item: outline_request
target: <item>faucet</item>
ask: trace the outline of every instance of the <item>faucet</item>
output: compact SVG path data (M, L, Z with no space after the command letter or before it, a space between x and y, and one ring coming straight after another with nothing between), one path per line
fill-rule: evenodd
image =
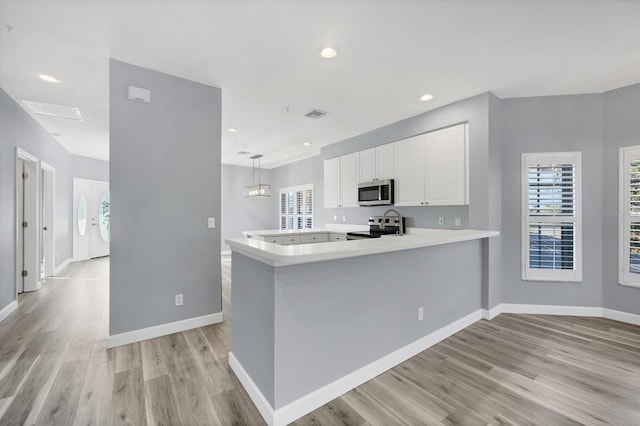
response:
M395 213L396 217L398 218L399 226L398 236L402 236L403 234L403 219L399 212L395 209L391 208L384 213L380 224L379 225L380 230L384 230L387 218L387 215L392 212Z

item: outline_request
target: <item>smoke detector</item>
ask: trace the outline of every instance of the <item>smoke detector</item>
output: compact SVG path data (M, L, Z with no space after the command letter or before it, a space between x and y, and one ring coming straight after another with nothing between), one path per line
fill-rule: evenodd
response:
M305 117L317 120L322 118L329 114L328 113L320 110L318 109L312 109L312 110L304 114Z
M80 111L77 107L72 107L63 105L53 104L29 100L19 98L19 100L25 109L29 112L33 114L79 121L83 121Z

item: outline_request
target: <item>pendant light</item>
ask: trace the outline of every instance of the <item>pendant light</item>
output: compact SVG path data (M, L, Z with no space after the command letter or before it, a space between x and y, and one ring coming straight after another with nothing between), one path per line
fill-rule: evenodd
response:
M258 154L250 157L253 161L252 166L252 173L253 177L252 181L252 185L244 187L244 198L253 198L270 197L270 185L261 183L260 174L260 158L263 156ZM255 162L256 158L258 161L258 185L255 184Z

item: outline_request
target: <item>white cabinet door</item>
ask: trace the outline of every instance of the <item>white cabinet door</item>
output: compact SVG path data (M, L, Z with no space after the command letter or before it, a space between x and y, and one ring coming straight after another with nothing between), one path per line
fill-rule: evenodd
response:
M324 208L332 208L339 207L341 199L340 194L340 157L337 157L324 161Z
M425 135L420 135L400 141L394 143L395 183L395 205L400 206L412 206L424 204L424 153Z
M426 134L425 155L425 191L424 200L431 206L438 206L463 205L468 204L467 193L467 158L466 125L463 124Z
M371 181L377 178L376 169L376 148L372 148L359 152L359 182L366 182Z
M375 175L377 179L393 179L395 175L394 174L394 143L383 145L375 148L376 153L375 168Z
M358 192L357 188L359 181L359 152L345 155L340 157L340 180L341 186L340 190L341 196L341 202L338 206L345 207L358 207Z

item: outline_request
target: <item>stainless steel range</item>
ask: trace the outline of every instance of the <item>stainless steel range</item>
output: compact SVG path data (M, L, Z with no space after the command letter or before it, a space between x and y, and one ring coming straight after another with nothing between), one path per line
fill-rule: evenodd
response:
M373 216L368 219L369 227L369 231L353 232L347 232L347 240L351 240L375 238L379 238L383 235L392 235L394 234L401 235L405 233L404 218L401 216Z

